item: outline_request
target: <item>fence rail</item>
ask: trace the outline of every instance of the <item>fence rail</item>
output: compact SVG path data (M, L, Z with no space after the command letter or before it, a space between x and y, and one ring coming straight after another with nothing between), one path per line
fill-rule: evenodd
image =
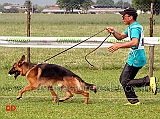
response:
M0 37L0 46L9 47L22 47L43 48L68 48L73 46L78 43L87 39L89 38L87 37L18 37L6 36L8 37L3 36L5 37ZM93 37L88 40L75 47L76 48L95 48L106 38L104 37ZM145 37L144 40L145 45L153 46L154 45L159 45L160 43L160 37ZM129 38L125 38L125 39L120 41L116 39L113 37L109 37L103 44L101 47L104 48L106 48L112 45L111 43L114 42L125 42L130 40Z

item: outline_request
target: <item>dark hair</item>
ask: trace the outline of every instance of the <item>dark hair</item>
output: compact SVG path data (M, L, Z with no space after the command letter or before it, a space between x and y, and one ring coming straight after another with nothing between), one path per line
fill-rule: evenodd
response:
M135 20L136 20L138 15L137 12L135 15L129 15L134 17L132 18Z

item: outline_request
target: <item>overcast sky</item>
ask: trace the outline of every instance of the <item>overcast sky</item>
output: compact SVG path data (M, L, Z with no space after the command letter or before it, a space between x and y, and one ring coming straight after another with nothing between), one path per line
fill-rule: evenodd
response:
M55 4L57 0L42 0L44 1L40 0L30 0L33 4L37 4L41 6L50 5L54 5ZM0 4L8 3L17 4L23 5L24 4L26 0L0 0ZM124 0L122 1L127 2L131 3L132 0ZM114 0L116 2L120 0ZM95 1L97 0L93 0L91 1Z

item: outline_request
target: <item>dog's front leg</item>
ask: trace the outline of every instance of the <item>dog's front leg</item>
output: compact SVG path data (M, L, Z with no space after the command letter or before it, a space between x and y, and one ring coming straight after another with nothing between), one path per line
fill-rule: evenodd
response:
M49 88L52 95L54 99L54 102L57 102L58 100L57 94L55 92L52 86L47 87Z
M33 90L37 89L37 87L30 85L27 86L21 89L19 95L17 96L17 100L18 99L22 98L22 94L27 91Z
M89 97L89 93L87 92L83 92L80 94L84 95L86 99L85 100L84 104L88 104Z

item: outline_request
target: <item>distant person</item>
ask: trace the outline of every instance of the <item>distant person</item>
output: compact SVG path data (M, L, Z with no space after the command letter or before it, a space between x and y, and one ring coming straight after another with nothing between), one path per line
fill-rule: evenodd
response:
M143 28L136 20L138 15L137 14L135 9L133 8L128 8L123 11L119 12L122 16L122 19L125 25L128 25L128 28L122 33L117 33L113 27L108 27L105 29L109 31L108 32L112 33L114 37L118 40L121 40L127 37L131 38L129 42L121 43L112 43L114 44L107 49L111 52L113 52L112 53L120 48L130 48L130 53L122 72L120 76L120 82L123 87L125 94L129 102L124 105L140 105L140 103L137 96L136 95L134 89L134 87L137 87L150 86L155 96L157 92L156 82L156 78L147 76L142 78L136 79L135 78L135 77L138 72L146 63L146 57L144 49L144 39Z

